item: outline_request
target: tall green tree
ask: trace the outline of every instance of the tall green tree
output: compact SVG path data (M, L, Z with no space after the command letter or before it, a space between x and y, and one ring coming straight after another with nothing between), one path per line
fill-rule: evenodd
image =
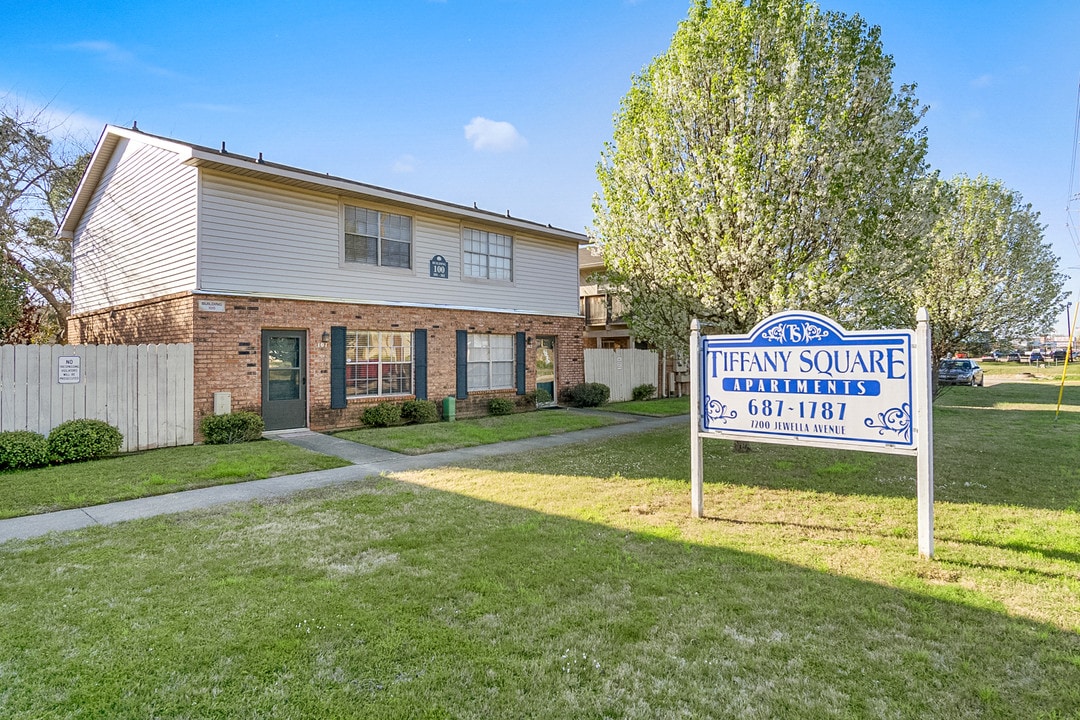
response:
M609 286L621 292L628 309L628 321L635 334L664 347L683 347L691 318L698 317L713 332L745 332L772 312L797 308L822 312L855 329L910 321L911 310L903 304L903 289L920 271L919 240L929 226L926 200L924 111L909 86L893 87L891 58L882 51L879 28L801 0L699 0L678 28L666 53L654 59L634 80L616 115L613 140L605 146L597 171L603 194L594 200L593 238L602 245Z
M23 308L26 303L26 283L19 271L2 257L0 257L0 336L4 335L9 329L17 325L22 315Z
M28 115L15 108L0 105L0 255L8 272L30 288L25 302L43 304L47 309L47 325L53 329L53 341L62 342L66 336L66 323L70 308L71 276L71 242L56 236L56 229L71 199L90 157L71 142L56 143L51 137L41 115Z
M931 317L933 357L940 357L978 342L1002 344L1045 333L1061 312L1066 295L1062 290L1066 277L1058 270L1058 258L1044 238L1044 227L1030 204L1025 204L1020 194L1006 187L1000 180L960 175L949 181L939 181L936 188L938 217L927 239L928 266L914 289L913 305L926 306Z

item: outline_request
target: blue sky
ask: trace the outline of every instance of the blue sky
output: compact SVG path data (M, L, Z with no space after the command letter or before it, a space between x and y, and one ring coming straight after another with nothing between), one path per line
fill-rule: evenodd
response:
M591 223L596 164L632 75L665 49L690 0L368 0L361 2L210 2L205 0L124 2L3 0L4 21L0 26L0 96L31 110L42 106L91 145L106 122L129 127L135 119L144 131L214 147L225 141L230 150L379 185L583 231ZM1073 290L1080 290L1080 254L1066 226L1080 62L1080 3L1069 0L821 0L822 8L857 14L882 28L884 48L895 58L894 82L914 82L925 105L931 164L947 177L960 172L998 177L1038 209Z

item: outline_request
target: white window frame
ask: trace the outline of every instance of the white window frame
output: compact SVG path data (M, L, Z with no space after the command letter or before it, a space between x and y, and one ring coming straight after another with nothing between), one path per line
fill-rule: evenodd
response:
M348 266L369 265L400 270L412 270L414 265L413 253L415 244L415 218L411 216L392 212L378 208L343 201L341 213L342 229L342 262ZM350 210L376 214L377 235L349 232L349 216ZM375 238L375 263L364 259L350 260L347 247L350 236L360 239ZM389 264L384 263L385 243L408 244L408 254L407 265ZM392 223L402 220L408 221L408 236L407 240L393 234Z
M494 390L515 389L516 354L515 336L511 334L469 333L467 347L467 392ZM493 348L492 338L499 338L498 348ZM500 384L498 378L505 378L505 384ZM509 359L505 356L508 349Z
M485 281L512 283L514 278L514 257L515 237L510 234L463 225L461 229L462 276L467 279ZM504 239L509 254L492 253L492 238ZM493 263L493 259L499 261L506 260L507 268L498 267L501 263L497 262ZM472 261L482 259L482 262ZM493 271L496 277L492 277Z
M412 395L415 391L415 359L413 351L415 340L412 332L346 329L346 399L367 399L381 397L396 397ZM409 389L405 391L383 392L384 376L384 367L404 365L408 364ZM360 393L352 382L365 379L371 379L372 375L365 374L367 378L356 378L350 383L350 368L373 367L376 393ZM387 359L385 355L399 346L385 343L391 336L402 336L407 342L402 346L406 352L406 360ZM361 334L376 336L377 347L368 346L359 347L358 340ZM368 356L363 359L358 359L362 350L368 350Z

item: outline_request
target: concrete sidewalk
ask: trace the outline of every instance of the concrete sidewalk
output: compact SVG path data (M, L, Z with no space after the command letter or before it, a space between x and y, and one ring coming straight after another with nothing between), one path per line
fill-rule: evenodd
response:
M353 465L339 468L211 487L50 513L0 520L0 543L15 539L25 539L97 525L109 525L125 521L212 507L232 503L284 497L300 491L360 481L374 475L464 463L476 459L597 440L688 423L687 415L663 418L620 415L627 422L596 428L415 456L408 456L304 430L273 433L270 437L315 451L349 460Z

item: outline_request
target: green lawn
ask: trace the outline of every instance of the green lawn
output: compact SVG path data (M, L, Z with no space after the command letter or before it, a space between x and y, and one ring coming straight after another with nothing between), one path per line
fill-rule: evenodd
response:
M644 401L629 401L605 404L597 409L626 413L659 417L686 414L690 413L690 399L688 395L680 398L660 398Z
M0 518L40 513L211 486L339 467L350 463L339 459L318 454L281 442L264 441L247 444L168 448L130 454L96 461L13 472L0 473Z
M336 437L405 454L415 455L580 430L618 423L617 419L557 410L540 411L446 422L386 428L368 428L337 432Z
M1067 381L1080 381L1080 362L1069 362L1067 369L1064 363L1058 364L1048 364L1032 366L1026 363L985 362L979 361L980 366L988 377L1016 380L1029 380L1033 379L1042 382L1060 382L1063 371L1067 373Z
M689 518L688 432L681 428L384 477L297 498L128 523L1 545L0 717L219 718L1079 718L1080 701L1080 385L1066 386L1066 410L1055 419L1056 385L1007 382L984 388L949 388L936 407L936 559L917 558L913 458L763 444L736 455L727 441L705 441L705 520Z

